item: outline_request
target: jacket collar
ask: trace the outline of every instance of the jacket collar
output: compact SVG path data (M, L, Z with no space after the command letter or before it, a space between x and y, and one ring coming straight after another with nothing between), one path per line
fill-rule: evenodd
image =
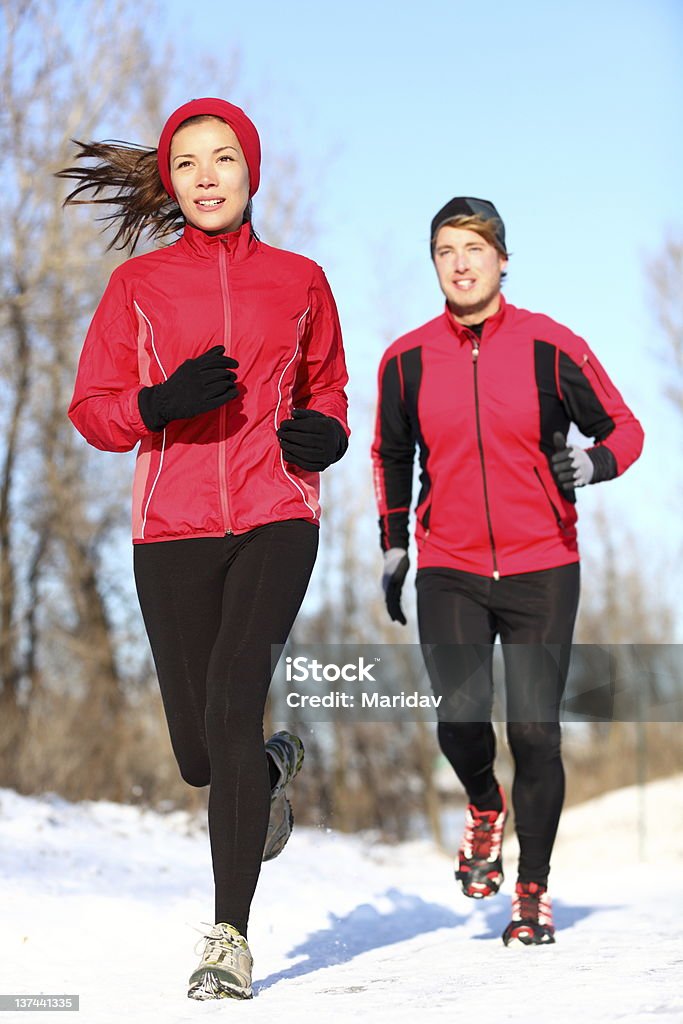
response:
M187 222L179 242L180 247L194 258L209 259L216 260L221 246L225 248L230 259L236 262L243 260L253 253L258 245L257 240L251 236L251 225L248 221L235 230L216 235L210 235Z
M507 304L502 291L500 294L500 306L496 313L486 319L484 328L482 333L482 337L488 337L498 329L504 321L506 314ZM471 340L471 332L467 326L459 323L453 317L446 303L443 315L449 327L461 342Z

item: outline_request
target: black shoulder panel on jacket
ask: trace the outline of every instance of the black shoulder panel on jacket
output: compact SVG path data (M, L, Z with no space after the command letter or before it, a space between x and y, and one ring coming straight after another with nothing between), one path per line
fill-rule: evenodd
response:
M539 402L539 446L546 458L553 479L557 485L552 463L552 456L554 452L553 436L558 430L566 438L570 424L570 418L562 402L558 391L557 364L558 349L555 345L543 340L534 340L534 351L535 375ZM551 495L546 494L556 518L561 526L561 514ZM574 504L575 498L573 492L564 494L563 496ZM539 482L546 489L543 483L539 475Z
M387 360L382 376L379 403L379 441L377 449L381 466L380 470L387 508L386 514L380 518L380 528L381 544L384 550L393 547L408 548L408 530L415 443L404 400L404 391L399 363L400 355Z
M416 347L401 354L401 363L404 386L405 406L411 425L413 438L419 447L420 469L420 482L421 486L417 504L420 507L427 499L431 491L431 482L427 466L429 455L429 449L424 439L419 421L418 408L419 395L423 376L422 347ZM431 509L430 505L422 515L422 524L424 529L428 529Z
M422 350L420 346L401 353L399 357L401 366L401 375L403 380L404 398L405 407L415 437L418 420L418 400L422 377Z
M546 341L534 340L535 377L539 400L540 421L539 444L552 469L551 458L554 451L553 434L558 430L566 437L570 424L570 417L560 398L558 391L556 370L557 346Z
M611 434L615 427L614 421L606 411L585 375L577 365L565 352L559 351L559 370L560 386L564 405L571 419L586 437L591 437L598 441L603 441Z

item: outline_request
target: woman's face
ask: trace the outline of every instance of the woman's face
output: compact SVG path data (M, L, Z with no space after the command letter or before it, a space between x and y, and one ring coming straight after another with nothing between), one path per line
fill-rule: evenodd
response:
M249 199L249 176L246 161L235 132L223 120L212 119L181 127L173 137L170 149L170 170L172 183L181 211L188 222L210 235L237 229L243 223L243 215Z

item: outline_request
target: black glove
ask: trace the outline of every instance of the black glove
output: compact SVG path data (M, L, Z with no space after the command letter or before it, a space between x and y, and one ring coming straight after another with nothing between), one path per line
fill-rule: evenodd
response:
M218 408L238 395L235 370L239 365L236 360L225 355L224 345L217 345L198 357L185 360L164 382L141 390L138 396L138 403L142 420L149 429L155 432L163 430L170 421L178 419L187 419Z
M576 499L574 488L575 467L572 458L572 450L567 446L565 437L559 430L553 433L553 443L555 450L551 460L552 468L555 477L567 500L574 503Z
M553 439L557 454L552 456L553 470L560 486L566 491L570 492L567 496L570 501L575 501L574 488L610 480L618 475L617 463L612 451L602 444L585 450L577 446L568 446L561 432L555 432Z
M402 548L392 548L384 553L384 569L382 579L382 585L384 590L387 609L391 620L406 625L406 619L401 607L401 592L409 567L408 553Z
M306 470L320 472L343 456L348 446L347 436L339 421L333 417L327 416L315 410L303 409L293 409L292 418L283 421L277 431L277 436L286 460Z

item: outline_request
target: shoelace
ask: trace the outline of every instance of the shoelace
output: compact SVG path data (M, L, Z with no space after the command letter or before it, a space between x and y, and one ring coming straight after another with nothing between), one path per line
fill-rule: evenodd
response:
M472 858L478 860L495 859L500 852L502 843L503 825L503 815L495 811L491 812L472 813L471 819L468 814L465 832L464 845L472 849Z
M240 951L240 947L232 937L222 936L218 937L208 937L206 946L203 957L205 961L210 961L220 958L221 954L227 953L230 958L236 961Z
M528 883L521 891L517 890L514 897L513 916L522 920L528 920L541 923L551 923L551 905L546 890L534 883Z
M199 947L204 942L205 944L202 953L203 960L207 960L212 957L227 949L231 955L236 957L240 953L247 953L235 936L221 932L215 932L213 926L207 925L206 927L212 929L208 932L201 932L201 937L195 945L195 954L199 956Z

